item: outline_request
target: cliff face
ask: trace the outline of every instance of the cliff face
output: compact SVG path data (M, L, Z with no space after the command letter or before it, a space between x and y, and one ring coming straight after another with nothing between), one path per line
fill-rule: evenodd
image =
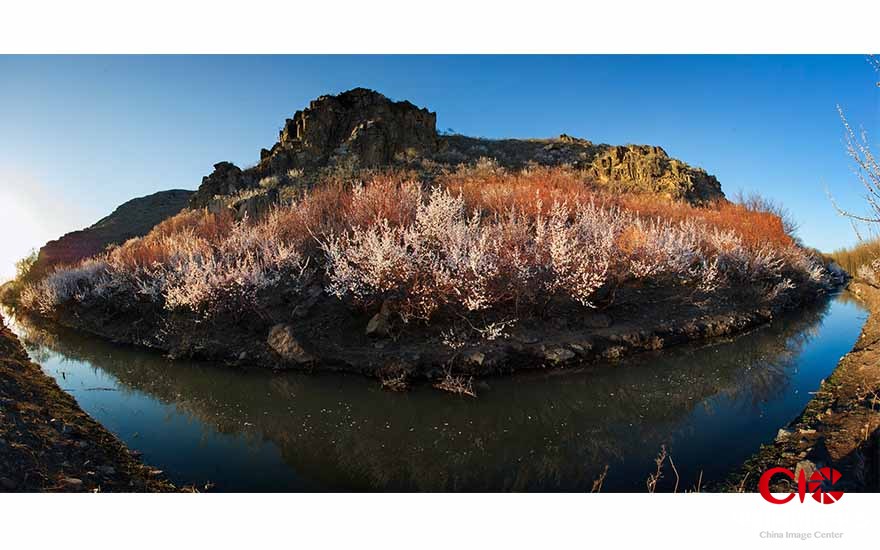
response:
M87 228L69 233L56 240L50 242L40 249L37 261L30 272L30 277L40 277L57 265L74 263L82 259L99 253L112 244L120 244L129 239L145 235L157 224L167 218L176 214L186 207L193 192L182 190L170 190L131 200L118 207L114 212Z
M215 197L232 196L247 191L262 193L261 188L303 184L321 170L338 166L365 168L400 166L429 172L475 161L482 157L494 158L502 166L516 168L532 163L547 165L569 164L584 171L599 184L618 190L656 193L700 204L725 197L717 179L702 170L670 157L659 147L634 145L618 146L599 144L565 135L552 139L492 140L453 135L438 135L436 128L436 114L406 101L396 102L375 91L357 88L335 96L322 96L287 120L274 146L261 150L260 163L244 171L228 161L216 164L212 173L204 178L190 205L194 207L208 207Z

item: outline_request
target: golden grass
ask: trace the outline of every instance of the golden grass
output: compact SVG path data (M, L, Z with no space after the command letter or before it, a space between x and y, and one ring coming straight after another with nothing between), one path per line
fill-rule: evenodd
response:
M880 259L880 237L876 237L869 240L865 240L852 247L839 249L829 254L829 257L841 266L849 273L855 275L858 271L859 267L869 265L876 259Z

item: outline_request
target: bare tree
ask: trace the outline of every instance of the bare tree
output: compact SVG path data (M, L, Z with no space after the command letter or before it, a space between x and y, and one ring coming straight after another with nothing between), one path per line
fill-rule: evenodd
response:
M846 146L848 154L854 162L856 176L866 191L865 197L869 206L869 214L859 215L840 207L834 199L830 197L835 209L842 215L854 220L869 223L880 223L880 164L872 149L867 133L862 127L857 131L853 128L846 117L842 107L837 105L838 112L846 132ZM880 59L876 56L869 56L868 61L875 70L880 74Z

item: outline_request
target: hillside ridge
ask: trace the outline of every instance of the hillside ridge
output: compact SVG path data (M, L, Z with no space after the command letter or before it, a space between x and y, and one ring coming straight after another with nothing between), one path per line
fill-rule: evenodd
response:
M187 206L193 192L186 190L168 190L129 200L118 207L110 214L86 228L68 233L55 240L47 242L39 251L37 259L29 275L36 278L47 273L56 266L72 264L82 259L99 253L111 245L121 244L129 239L145 235L156 225L165 219L178 213Z

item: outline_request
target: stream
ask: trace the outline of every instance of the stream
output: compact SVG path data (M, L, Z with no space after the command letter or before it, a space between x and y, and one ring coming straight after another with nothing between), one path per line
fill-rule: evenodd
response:
M723 479L800 413L813 393L855 343L868 313L844 292L747 333L728 339L674 348L576 369L544 370L484 380L477 399L447 394L424 385L402 394L383 391L375 380L353 375L282 373L166 358L154 351L110 343L66 329L46 329L8 315L6 319L36 362L77 400L81 407L176 484L225 491L587 491L608 467L601 491L646 491L646 478L657 469L654 460L664 445L676 468L666 463L657 491L688 490Z

